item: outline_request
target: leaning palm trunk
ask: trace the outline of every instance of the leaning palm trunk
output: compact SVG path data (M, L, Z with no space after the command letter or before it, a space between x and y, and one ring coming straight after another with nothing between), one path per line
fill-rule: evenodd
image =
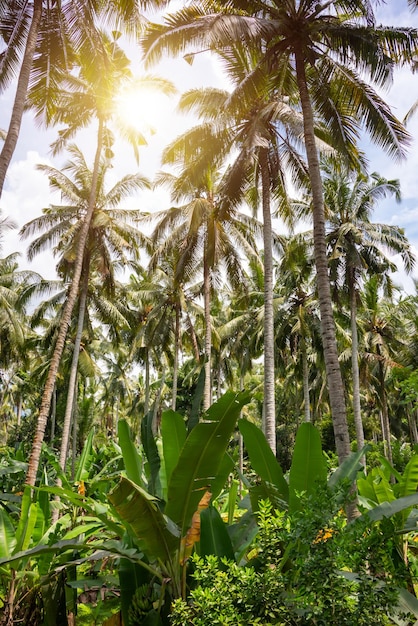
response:
M357 449L360 450L364 448L364 432L361 414L360 395L359 363L358 344L358 335L356 317L357 319L356 292L353 281L350 277L349 292L350 290L350 313L351 323L352 345L352 371L353 393L353 412L357 441ZM362 461L365 468L365 456Z
M304 135L311 187L313 214L314 252L321 321L321 331L329 397L330 401L336 448L340 464L350 453L350 443L346 413L344 387L338 357L335 323L333 315L331 293L329 280L325 231L325 221L322 185L317 146L315 140L313 110L308 90L303 55L296 52L296 74L302 110L304 127Z
M204 270L204 305L205 327L205 362L204 366L205 370L205 378L203 398L203 410L205 411L210 407L212 398L211 387L211 340L212 342L211 329L210 302L211 276L210 275L210 270L207 263L205 253Z
M42 0L34 0L33 9L33 15L27 38L21 67L18 79L15 97L9 126L5 141L0 156L0 197L1 197L4 185L6 174L15 150L20 130L26 99L30 76L42 14Z
M63 429L61 441L59 464L64 473L68 454L71 425L72 419L76 420L75 410L76 386L77 382L78 364L84 320L87 299L88 283L89 276L87 269L83 278L83 284L80 296L79 311L76 336L74 346L70 372ZM58 508L54 508L52 514L52 523L57 521L59 514ZM60 487L62 484L61 478L57 478L56 484ZM57 496L55 501L59 502L59 496Z
M272 451L276 454L275 395L274 338L273 282L272 230L272 225L270 203L270 180L267 149L261 149L259 154L262 183L263 238L264 248L264 390L263 419L264 433Z
M94 163L88 209L81 229L74 269L73 277L70 287L68 297L65 303L62 315L56 343L50 364L40 407L26 478L26 484L34 486L39 465L41 450L51 404L51 400L64 347L67 333L71 320L73 310L78 296L84 256L84 251L91 221L95 206L98 180L99 165L103 144L104 124L101 118L99 122L97 148Z

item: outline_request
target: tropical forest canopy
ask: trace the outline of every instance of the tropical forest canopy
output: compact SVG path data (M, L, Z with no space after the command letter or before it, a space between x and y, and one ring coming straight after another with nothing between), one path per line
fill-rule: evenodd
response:
M304 532L329 570L335 596L356 597L359 603L338 606L338 623L362 624L374 613L377 624L408 623L390 613L400 598L385 594L373 605L374 573L408 592L407 611L414 613L414 573L404 540L397 542L390 563L379 552L371 562L372 544L409 532L417 488L418 402L418 295L406 293L394 280L396 256L407 275L417 262L403 228L379 221L379 204L401 201L400 180L388 179L371 168L364 140L402 164L412 143L405 120L400 120L381 95L397 68L416 69L418 33L413 27L377 24L373 2L359 0L324 3L281 0L176 3L120 1L19 1L0 4L0 85L14 92L8 127L1 130L0 195L6 190L24 115L30 115L52 137L51 164L38 164L57 200L20 227L21 250L0 257L0 478L4 492L0 497L0 581L5 625L30 614L21 598L31 586L34 623L46 624L45 607L55 594L84 588L73 576L77 550L94 562L87 538L116 565L125 624L204 624L198 596L188 605L190 558L202 573L196 580L210 591L217 569L217 561L199 562L205 555L229 557L237 567L248 561L254 536L262 563L251 581L240 568L242 589L277 585L277 596L297 586L298 561L307 561L303 551L288 563L288 552ZM152 140L162 98L171 99L193 122L163 148L160 170L152 179L141 173L141 149ZM208 53L222 68L228 89L199 85L179 94L175 83L157 74L160 59L192 60ZM252 617L297 625L297 613L314 625L313 603L327 616L327 600L319 596L283 602L267 616L248 599L236 601L250 612L239 622L235 614L217 623L249 624ZM18 263L24 247L29 261L45 250L53 251L57 279L50 280ZM365 511L404 497L413 498L374 513L375 526L355 558L349 544L366 533ZM39 602L39 582L15 581L18 557L23 570L34 557L38 575L50 585ZM232 530L243 489L248 491L245 537ZM113 173L119 151L131 150L136 166L118 178ZM17 227L2 195L1 239ZM201 540L195 515L216 529L217 545ZM322 513L314 522L300 518L310 497ZM167 204L149 211L143 199L162 191ZM370 586L367 606L359 601L359 579ZM341 536L341 562L325 539ZM353 573L350 582L332 577L339 568ZM138 574L137 586L127 592L122 581ZM144 72L136 76L131 57L142 59ZM393 528L379 523L397 513ZM253 493L250 483L256 473L260 478ZM268 580L275 567L283 578ZM339 466L338 480L326 477ZM59 559L52 567L47 550ZM418 4L409 0L411 16Z

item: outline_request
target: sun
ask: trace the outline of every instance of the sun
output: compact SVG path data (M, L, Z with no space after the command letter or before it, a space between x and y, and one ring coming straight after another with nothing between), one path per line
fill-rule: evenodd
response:
M173 108L169 95L160 89L158 89L158 83L155 87L148 81L136 81L135 83L128 86L119 93L116 100L117 111L124 123L136 129L141 132L148 132L155 133L165 124L168 115L171 115Z

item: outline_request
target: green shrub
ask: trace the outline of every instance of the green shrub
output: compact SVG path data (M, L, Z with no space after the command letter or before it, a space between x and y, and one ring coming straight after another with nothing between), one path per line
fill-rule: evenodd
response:
M293 514L283 511L273 511L271 503L263 502L258 517L259 530L252 560L247 567L240 567L234 563L211 556L204 559L194 557L194 587L187 602L180 600L173 602L171 620L172 626L206 626L221 625L250 626L254 624L275 625L370 626L382 626L394 624L390 617L397 605L398 593L395 586L402 582L402 575L393 570L389 556L393 536L392 529L383 525L371 525L366 522L347 525L344 513L338 510L338 500L325 488L320 488L314 497L304 499L302 508Z

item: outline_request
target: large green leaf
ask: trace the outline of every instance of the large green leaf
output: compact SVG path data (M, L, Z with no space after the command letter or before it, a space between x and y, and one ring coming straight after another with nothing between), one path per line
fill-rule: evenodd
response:
M174 554L179 545L179 535L178 530L162 513L158 505L158 500L133 482L123 477L120 482L108 495L110 501L113 505L121 519L134 537L139 538L150 561L160 559L165 562L171 562Z
M361 461L370 448L370 446L366 445L361 450L354 452L340 464L334 472L333 472L328 480L328 485L331 489L335 489L341 481L347 479L353 482L356 478L358 473L362 467Z
M91 452L94 433L94 429L91 429L88 436L86 441L83 447L82 453L79 460L75 477L75 481L78 482L82 480L87 482L89 469L92 462L92 456Z
M413 455L406 466L400 480L397 493L399 497L407 496L418 491L418 455Z
M291 466L289 476L289 511L292 512L300 509L302 505L298 494L303 493L308 496L313 493L316 487L320 483L325 484L327 479L327 471L326 462L322 450L320 435L319 431L310 423L302 423L297 432Z
M236 561L240 563L245 556L249 547L253 541L258 532L258 527L255 515L252 512L248 511L238 520L238 522L227 528L232 543Z
M142 485L142 462L138 451L132 439L129 426L126 420L120 419L118 422L118 438L121 449L125 468L128 478L138 485Z
M355 523L359 520L369 519L371 521L378 521L384 518L388 518L410 507L418 505L418 493L416 493L388 502L384 502L368 511L352 522Z
M15 530L13 525L5 510L0 507L0 558L9 557L13 552L15 548L16 544Z
M210 489L218 474L229 442L242 408L250 399L246 392L235 393L228 392L211 406L206 415L208 421L197 424L189 434L182 449L178 463L172 472L168 488L168 497L165 512L179 527L183 537L190 524L192 517L205 490Z
M205 509L200 512L201 529L199 552L201 556L213 554L219 557L225 557L232 561L235 558L231 540L228 533L227 528L219 513L212 505Z
M161 465L161 462L153 430L154 410L150 410L141 423L141 440L148 463L148 483L147 490L154 495L161 498L161 486L159 478L159 473Z
M169 483L173 469L177 465L181 451L185 442L187 433L186 424L182 415L172 410L167 410L163 412L161 422L161 432L163 447L163 451L167 483Z
M124 624L129 624L129 609L134 595L137 588L149 581L150 575L148 571L139 565L125 558L121 558L119 564L118 571L120 587L121 609ZM123 540L128 548L134 548L132 537L127 533Z
M275 486L281 499L288 501L289 493L288 485L283 475L282 470L265 437L261 430L255 425L247 420L241 419L238 423L239 428L244 440L245 447L249 456L252 468L262 480Z

